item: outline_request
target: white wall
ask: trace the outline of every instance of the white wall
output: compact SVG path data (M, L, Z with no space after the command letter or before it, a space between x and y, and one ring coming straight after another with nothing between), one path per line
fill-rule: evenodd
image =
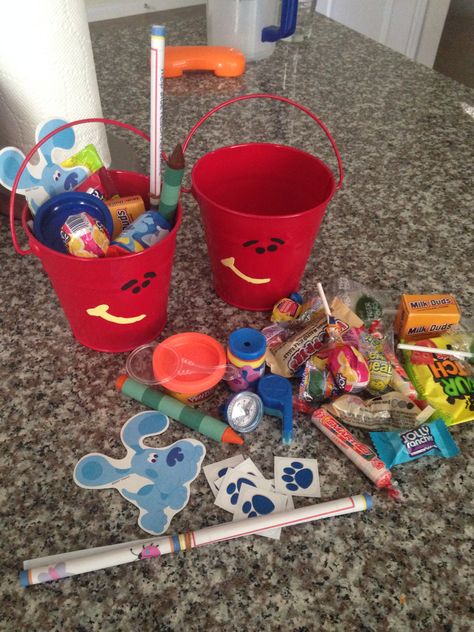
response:
M449 8L450 0L318 0L317 11L403 54L416 61L432 67L434 62L447 13Z
M203 0L85 0L86 9L89 22L129 16L140 14L195 5L204 3Z

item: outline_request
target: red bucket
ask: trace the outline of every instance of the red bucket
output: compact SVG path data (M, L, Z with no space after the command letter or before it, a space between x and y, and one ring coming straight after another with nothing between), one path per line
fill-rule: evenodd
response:
M23 210L22 223L28 237L30 250L22 250L16 238L13 210L15 196L19 180L31 157L41 145L53 135L68 127L89 122L107 123L128 129L149 140L147 135L133 127L117 121L95 118L72 122L58 128L41 140L26 157L16 177L10 199L10 221L14 246L18 253L24 255L33 253L38 256L53 286L70 325L73 334L80 343L97 351L122 352L131 350L158 337L166 324L168 295L177 233L181 222L181 206L178 207L175 224L169 235L165 239L140 253L110 258L86 259L60 253L47 247L36 239L27 225L30 215L26 204ZM134 172L110 171L111 175L121 196L136 194L142 195L146 207L149 202L149 177Z
M297 290L327 206L343 179L342 163L336 145L325 125L308 109L284 97L264 94L253 94L233 98L212 109L194 126L184 144L184 149L200 125L219 109L237 101L255 98L271 98L292 105L306 113L324 130L334 150L339 165L339 180L337 184L331 170L320 159L306 152L291 147L267 143L249 143L220 148L201 157L192 170L192 192L199 205L204 228L216 293L226 302L241 309L260 311L270 310L279 299Z

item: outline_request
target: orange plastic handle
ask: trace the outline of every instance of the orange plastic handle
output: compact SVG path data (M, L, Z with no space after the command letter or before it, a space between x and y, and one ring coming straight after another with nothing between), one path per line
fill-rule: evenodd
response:
M181 77L184 71L212 71L217 77L235 77L240 75L244 72L246 60L244 54L239 50L235 48L216 46L165 46L164 69L164 78Z

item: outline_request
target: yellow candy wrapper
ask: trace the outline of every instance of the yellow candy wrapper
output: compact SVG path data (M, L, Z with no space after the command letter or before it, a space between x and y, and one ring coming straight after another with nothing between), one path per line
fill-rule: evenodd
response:
M103 166L103 162L94 145L93 144L89 144L80 151L64 160L60 165L64 167L71 168L79 165L87 168L92 174Z
M435 410L448 426L474 420L474 376L472 366L467 362L448 355L442 354L405 350L403 354L405 368L421 399L425 399ZM442 336L418 342L420 346L442 349L447 349L450 342L450 336Z

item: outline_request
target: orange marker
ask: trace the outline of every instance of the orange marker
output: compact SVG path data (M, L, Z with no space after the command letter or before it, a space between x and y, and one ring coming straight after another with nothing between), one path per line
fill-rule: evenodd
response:
M153 409L159 411L175 420L179 421L188 427L220 442L244 445L244 440L233 429L223 422L188 406L176 399L140 383L125 375L121 375L117 380L116 385L119 391Z

